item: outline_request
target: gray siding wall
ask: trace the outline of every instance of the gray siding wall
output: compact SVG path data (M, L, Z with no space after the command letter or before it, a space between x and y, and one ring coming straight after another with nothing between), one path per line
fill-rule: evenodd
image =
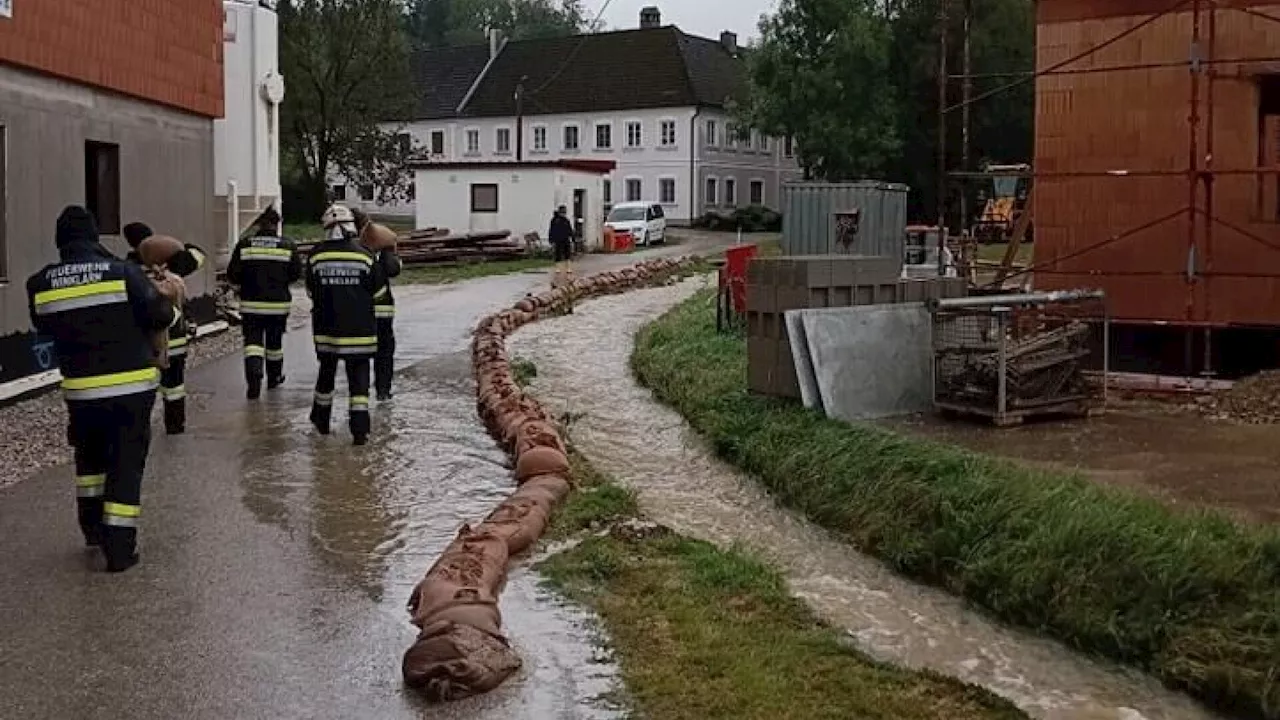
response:
M85 204L84 150L87 139L119 145L121 225L141 220L157 231L198 245L213 254L215 247L212 120L29 72L0 64L0 122L6 144L0 182L6 276L0 284L0 336L30 330L25 289L26 278L57 257L54 241L55 219L66 204ZM188 296L194 298L211 294L214 287L212 261L199 276L188 279ZM106 236L103 243L121 255L128 250L121 237Z

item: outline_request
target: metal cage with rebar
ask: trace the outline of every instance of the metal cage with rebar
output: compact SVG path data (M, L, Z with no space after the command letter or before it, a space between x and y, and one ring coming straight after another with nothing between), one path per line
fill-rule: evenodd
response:
M932 301L934 405L940 411L984 418L999 426L1015 425L1030 417L1057 415L1087 416L1104 408L1106 397L1106 375L1109 364L1108 325L1104 294L1096 289L947 299ZM1087 370L1097 362L1103 371L1100 384Z

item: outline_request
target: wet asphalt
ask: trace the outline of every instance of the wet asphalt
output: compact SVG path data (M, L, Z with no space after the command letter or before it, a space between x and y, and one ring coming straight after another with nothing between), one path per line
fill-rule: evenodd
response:
M526 663L520 676L487 697L445 706L427 706L401 687L399 661L416 634L403 607L412 588L463 523L477 520L512 490L506 457L489 439L475 415L468 347L470 332L479 318L547 285L546 273L525 273L438 287L398 287L397 398L373 408L375 436L368 448L353 448L345 428L345 384L340 381L332 437L317 437L307 420L316 368L308 324L294 321L286 338L286 385L253 404L244 399L241 357L228 356L189 375L188 434L173 439L156 432L143 486L142 564L124 575L104 575L97 555L83 548L75 522L72 470L63 465L0 492L0 717L66 720L208 718L604 718L618 715L603 697L617 686L616 669L595 647L589 618L543 590L525 566L512 571L502 602L505 628ZM639 257L594 258L580 265L581 274L630 264ZM659 254L680 254L707 244L664 249Z

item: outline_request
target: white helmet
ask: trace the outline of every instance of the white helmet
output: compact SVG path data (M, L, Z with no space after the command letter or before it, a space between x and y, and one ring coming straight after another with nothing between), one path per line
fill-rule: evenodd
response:
M344 205L340 204L333 204L322 214L321 223L325 230L329 230L335 226L350 223L354 225L355 221L354 215L350 209Z

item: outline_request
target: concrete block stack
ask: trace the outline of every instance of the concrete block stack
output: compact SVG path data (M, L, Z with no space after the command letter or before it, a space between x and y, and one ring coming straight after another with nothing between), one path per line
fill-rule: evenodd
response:
M934 298L957 297L967 295L967 283L957 278L900 279L901 262L891 257L847 255L821 255L753 259L748 268L747 298L748 386L753 393L799 399L801 394L784 314L791 310L923 302Z

